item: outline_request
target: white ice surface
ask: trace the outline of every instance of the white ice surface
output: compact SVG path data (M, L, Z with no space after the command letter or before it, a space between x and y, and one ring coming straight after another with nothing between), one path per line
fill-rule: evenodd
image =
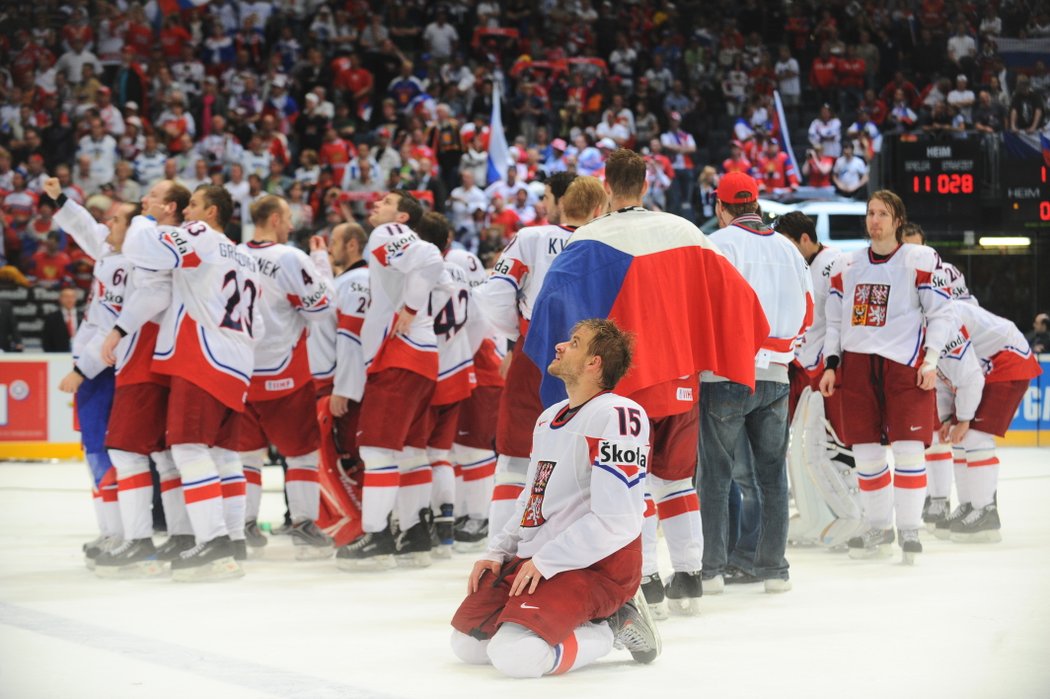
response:
M0 697L116 698L367 697L456 698L697 696L702 697L1048 697L1050 686L1050 450L1002 449L1003 473L999 493L1004 542L997 545L965 545L925 538L926 551L915 567L901 566L898 559L864 562L817 550L789 550L793 592L767 596L760 586L729 587L724 595L704 597L702 616L661 621L664 653L652 666L637 666L624 651L615 651L592 667L560 677L526 681L504 679L491 668L460 665L449 649L449 619L461 599L472 557L462 554L424 570L396 570L374 575L338 572L333 561L296 562L287 537L272 537L266 559L248 562L246 578L221 584L181 585L167 580L101 581L83 567L80 544L96 536L84 464L0 464ZM266 469L262 519L278 520L282 511L279 470Z

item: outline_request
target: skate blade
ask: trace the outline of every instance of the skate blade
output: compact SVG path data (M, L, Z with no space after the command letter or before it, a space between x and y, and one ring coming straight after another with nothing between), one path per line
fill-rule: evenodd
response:
M855 548L850 548L848 554L851 559L858 560L867 560L883 558L887 558L892 556L892 544L882 544L872 549L863 548L859 549Z
M84 561L86 569L90 571L94 571L96 567L95 559L85 557Z
M389 554L360 559L341 558L336 561L337 568L344 571L353 572L387 570L395 568L397 565L392 554Z
M909 566L914 566L918 559L918 552L902 552L902 564Z
M433 558L442 559L452 559L453 544L439 544L431 549L431 554Z
M700 615L701 611L700 604L700 598L690 598L672 599L668 598L667 605L672 613L679 616L695 616Z
M179 582L208 582L239 578L244 576L244 569L231 557L225 557L204 565L191 568L173 569L172 574L172 580Z
M985 531L972 533L952 533L950 537L951 541L959 543L998 543L1002 541L1001 531L997 530L989 530Z
M946 541L951 539L951 533L950 529L941 528L937 529L935 528L933 532L934 535L937 539Z
M428 567L432 564L431 551L422 551L403 554L397 554L395 557L396 563L399 567L412 568L421 568Z
M475 542L457 541L452 546L453 551L460 553L472 553L484 550L486 546L486 540L483 539Z
M647 604L651 615L656 620L665 620L669 618L669 609L667 601L665 600L657 603Z
M330 546L295 545L295 559L300 561L317 560L323 560L331 557L335 553L335 549Z
M121 566L96 566L94 570L96 576L103 579L138 579L156 577L164 573L164 567L161 561L149 560Z

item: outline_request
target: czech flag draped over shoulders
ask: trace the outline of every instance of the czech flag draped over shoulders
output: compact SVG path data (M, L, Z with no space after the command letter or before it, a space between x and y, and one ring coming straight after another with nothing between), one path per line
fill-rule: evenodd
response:
M748 283L702 232L683 218L635 207L608 214L578 229L548 271L535 304L523 351L542 372L541 397L546 407L566 397L562 382L545 374L557 343L567 340L574 323L587 318L610 318L636 338L633 365L615 391L627 397L644 389L707 370L732 381L755 387L755 356L770 330L759 300Z

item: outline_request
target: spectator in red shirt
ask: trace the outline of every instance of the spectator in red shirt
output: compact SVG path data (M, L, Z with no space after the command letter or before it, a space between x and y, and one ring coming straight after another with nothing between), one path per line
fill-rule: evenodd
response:
M180 24L178 15L170 15L165 18L163 27L160 32L160 47L165 58L170 62L178 60L183 45L192 43L192 37L188 30Z
M723 173L738 172L742 172L748 174L752 174L753 165L744 155L743 146L735 140L731 146L731 152L730 157L723 161L722 166Z
M334 127L328 127L325 132L324 141L319 151L319 164L330 169L333 182L341 182L346 165L357 152L352 145L340 137Z
M343 93L343 97L350 101L352 113L360 117L365 113L371 102L374 89L374 77L372 72L362 66L360 54L355 52L349 56L349 64L337 73L334 82L334 87Z
M506 207L504 198L500 195L496 195L492 199L489 215L488 228L497 228L500 232L500 236L503 241L508 241L516 231L522 227L522 223L517 213L513 210Z
M820 102L829 102L834 95L838 82L837 74L839 62L830 52L829 45L825 43L821 45L820 53L814 60L812 64L809 79L810 87L816 91Z
M893 80L884 87L879 95L881 99L889 105L896 103L897 99L895 93L900 89L908 107L915 108L919 93L915 85L907 79L902 71L897 71L894 75Z
M70 270L71 260L68 254L59 250L59 232L52 232L48 237L43 248L39 250L32 256L29 274L35 278L38 284L50 286L56 286L62 282L70 280Z
M835 159L823 154L823 146L819 144L814 144L806 152L806 162L801 166L809 187L823 187L833 190L832 175Z
M872 121L881 128L887 116L889 109L885 101L878 97L874 89L869 88L865 91L863 99L860 104L860 109L866 109L869 113Z
M865 85L867 68L865 60L857 55L857 47L851 44L846 47L846 56L838 61L838 77L840 113L850 113L855 110L861 102Z
M779 141L770 137L763 152L758 155L759 184L762 190L776 197L781 197L798 188L799 184L798 175L790 158L785 152L781 151Z

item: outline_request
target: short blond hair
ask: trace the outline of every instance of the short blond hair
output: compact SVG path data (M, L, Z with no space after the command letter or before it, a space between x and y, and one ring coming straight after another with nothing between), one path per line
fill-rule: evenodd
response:
M600 180L591 176L578 176L573 180L560 200L559 204L564 218L573 220L590 219L595 209L608 203L608 196Z

